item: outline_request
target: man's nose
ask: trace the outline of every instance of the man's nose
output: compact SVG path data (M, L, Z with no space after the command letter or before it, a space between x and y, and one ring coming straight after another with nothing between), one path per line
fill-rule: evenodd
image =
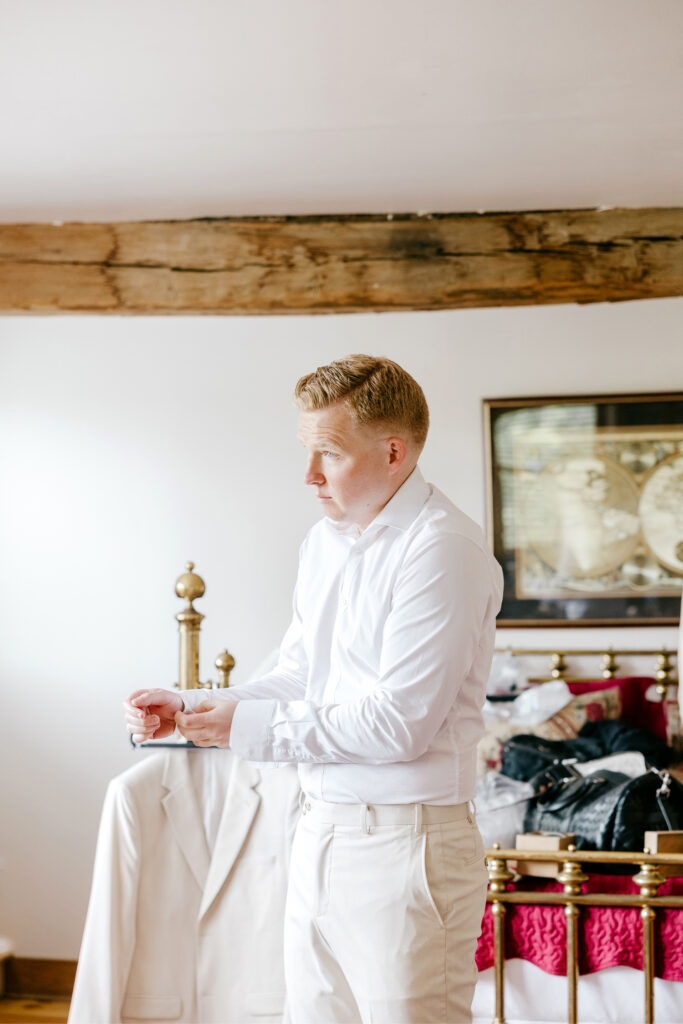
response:
M318 485L324 483L324 475L322 472L320 462L318 458L311 457L308 461L304 475L304 483L308 485Z

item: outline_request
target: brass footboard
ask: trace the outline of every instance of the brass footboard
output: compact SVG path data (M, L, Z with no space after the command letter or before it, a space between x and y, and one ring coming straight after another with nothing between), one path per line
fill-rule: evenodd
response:
M642 924L644 990L644 1022L654 1024L654 940L657 908L683 908L683 896L658 896L658 890L665 880L659 869L663 865L676 865L683 872L683 854L614 853L598 851L576 851L572 848L556 852L501 849L495 843L493 848L486 851L489 875L489 889L486 900L492 905L494 935L495 1011L494 1024L505 1024L504 982L505 976L505 927L508 904L523 904L563 906L566 919L568 1024L578 1024L577 990L578 986L579 920L582 906L604 906L639 907ZM633 879L640 889L640 895L581 893L582 884L588 879L581 865L596 864L629 864L640 869ZM563 865L557 880L563 885L563 892L526 892L508 891L507 886L514 876L508 865L509 860L523 859L527 861L551 861Z

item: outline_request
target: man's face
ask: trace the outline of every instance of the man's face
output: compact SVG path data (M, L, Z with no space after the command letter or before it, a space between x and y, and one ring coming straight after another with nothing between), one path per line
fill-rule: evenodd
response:
M337 403L324 409L300 412L298 438L308 452L308 460L303 482L315 488L317 499L327 517L341 524L348 525L355 524L362 530L366 528L388 501L397 487L394 450L386 428L357 424L344 404Z

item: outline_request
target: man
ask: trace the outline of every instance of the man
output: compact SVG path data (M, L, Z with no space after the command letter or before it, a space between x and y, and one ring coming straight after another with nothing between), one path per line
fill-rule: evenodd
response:
M171 693L157 690L138 692L127 703L127 728L139 739L167 735L176 727L197 745L229 746L242 759L298 763L304 802L292 852L285 926L285 969L290 1012L294 1024L432 1022L467 1023L476 976L474 953L484 907L486 880L482 843L469 804L474 792L476 744L483 731L482 713L503 579L478 527L424 479L416 465L428 430L428 409L420 386L391 360L360 355L339 360L299 380L294 394L299 410L299 439L308 453L304 481L314 489L325 518L315 525L302 544L292 620L275 670L260 680L216 695Z

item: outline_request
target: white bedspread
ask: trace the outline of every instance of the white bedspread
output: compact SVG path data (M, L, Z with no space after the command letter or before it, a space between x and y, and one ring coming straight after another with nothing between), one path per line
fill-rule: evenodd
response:
M581 1024L644 1024L644 975L630 967L614 967L579 977L578 990L578 1019ZM510 1024L567 1024L567 981L565 977L548 974L533 964L519 959L509 959L505 966L505 1020ZM664 981L656 977L654 991L654 1013L656 1024L683 1024L683 982ZM494 969L490 968L480 973L473 1004L473 1024L491 1024L494 1018L495 1006Z

